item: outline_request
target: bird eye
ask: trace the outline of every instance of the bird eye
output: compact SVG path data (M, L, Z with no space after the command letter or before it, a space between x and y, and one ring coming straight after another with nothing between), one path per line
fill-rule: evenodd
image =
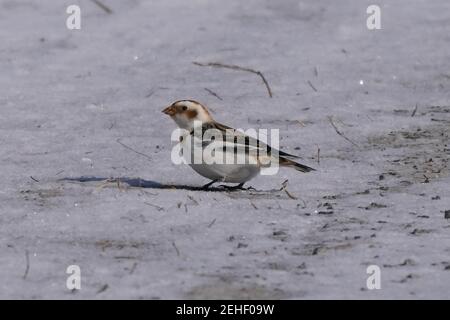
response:
M188 110L187 109L187 106L183 106L182 109L184 111Z

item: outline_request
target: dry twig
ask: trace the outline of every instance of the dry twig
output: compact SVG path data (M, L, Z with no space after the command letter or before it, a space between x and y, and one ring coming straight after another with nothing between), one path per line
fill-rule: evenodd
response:
M194 199L191 195L186 196L189 198L187 199L190 199L195 205L199 205L198 201Z
M104 285L100 287L98 291L97 290L96 294L99 294L105 291L109 288L109 285L108 284L104 284Z
M334 122L333 123L333 119L330 115L328 118L330 123L338 135L339 135L349 142L353 145L357 147L359 147L359 145L354 142L347 137L342 133L339 130L336 126Z
M136 153L137 154L138 154L145 157L150 160L151 160L151 157L148 155L140 152L126 145L119 140L121 139L117 139L116 142L123 146L123 147Z
M320 148L317 144L317 163L320 164Z
M193 62L195 65L204 67L209 66L207 67L223 68L240 71L249 72L255 74L260 77L264 84L267 90L269 96L271 99L273 95L269 84L262 72L249 68L236 65L231 65L215 62L205 63Z
M176 251L178 257L179 255L180 257L180 252L174 241L172 241L172 245Z
M288 197L292 199L297 200L298 198L291 194L286 188L287 188L288 180L285 180L282 184L282 188L281 186L280 191L284 191L288 196Z
M318 91L315 87L311 82L311 81L308 80L307 82L312 89L316 92Z
M216 217L208 226L208 228L211 228L214 224L216 221Z
M412 113L411 116L412 117L414 117L417 111L418 107L417 103L415 106L415 108Z
M205 87L204 90L211 94L213 96L222 101L223 100L218 94L211 90Z
M23 277L23 279L27 279L26 278L29 272L30 266L29 256L29 252L27 249L25 252L26 263L26 267Z
M136 269L136 268L138 264L139 263L135 262L134 263L130 269L129 274L133 274Z
M147 202L145 202L143 203L149 206L151 206L155 208L159 211L163 211L164 209L164 208L154 204Z
M107 6L98 0L90 0L94 3L108 14L112 14L112 10Z

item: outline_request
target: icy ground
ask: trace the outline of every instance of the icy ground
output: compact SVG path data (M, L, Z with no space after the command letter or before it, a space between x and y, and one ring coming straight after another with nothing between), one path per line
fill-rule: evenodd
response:
M377 1L382 11L382 30L369 31L366 27L366 8L373 1L268 1L188 1L100 0L112 10L110 14L89 0L58 1L0 0L0 298L136 298L153 299L176 298L307 298L450 298L450 218L449 170L450 80L450 2L446 0L419 0ZM176 125L160 111L174 100L191 97L209 105L218 121L240 128L279 128L285 151L303 155L303 162L319 170L308 175L285 169L275 176L257 178L250 183L257 191L198 191L184 186L200 186L208 181L187 167L170 163L170 134ZM192 62L233 64L263 72L274 94L271 99L259 76L248 72L198 66ZM66 6L79 3L82 13L82 30L66 29ZM73 264L81 266L81 291L66 289L66 267ZM381 290L366 289L366 267L377 264L381 270ZM102 179L121 177L121 184L102 185ZM286 190L279 190L284 180L289 179Z

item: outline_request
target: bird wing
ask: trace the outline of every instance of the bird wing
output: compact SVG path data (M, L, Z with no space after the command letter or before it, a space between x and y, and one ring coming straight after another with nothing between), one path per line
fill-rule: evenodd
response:
M209 122L207 123L203 123L200 131L202 135L201 137L195 137L195 128L191 132L191 136L200 139L203 148L207 147L211 150L218 151L231 156L227 153L231 152L237 154L245 154L254 157L260 164L265 165L270 164L275 149L278 153L279 159L281 165L295 168L296 170L304 172L314 171L314 169L291 160L291 158L301 158L298 156L294 155L278 150L259 140L228 126L215 122ZM212 131L210 136L204 133L209 130L217 130L223 138L221 139L216 139Z
M249 136L244 133L226 125L216 122L211 122L209 123L204 123L203 125L204 129L216 129L220 131L224 135L224 139L228 139L225 141L234 141L237 145L250 146L256 148L260 150L265 150L269 155L277 152L279 156L290 158L300 158L299 156L293 155L280 150L278 150L263 142L256 138Z

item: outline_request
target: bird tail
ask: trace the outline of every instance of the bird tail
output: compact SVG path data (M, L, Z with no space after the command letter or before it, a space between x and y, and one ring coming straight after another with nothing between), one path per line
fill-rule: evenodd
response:
M312 168L302 164L296 162L289 159L283 158L285 157L280 157L279 160L280 165L283 166L287 167L291 167L298 171L303 172L307 172L316 171L316 170Z

